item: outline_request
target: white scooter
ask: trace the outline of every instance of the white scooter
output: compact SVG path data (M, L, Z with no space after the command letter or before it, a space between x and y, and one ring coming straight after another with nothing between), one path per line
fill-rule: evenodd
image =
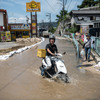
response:
M62 54L56 54L56 56L51 57L52 66L49 70L45 71L45 75L44 76L48 78L57 79L61 80L67 83L69 83L69 78L67 74L67 70L65 66L64 61L60 58L64 57L62 56L66 54L65 52ZM40 70L41 68L45 68L46 61L44 58L42 61L42 67L41 65Z

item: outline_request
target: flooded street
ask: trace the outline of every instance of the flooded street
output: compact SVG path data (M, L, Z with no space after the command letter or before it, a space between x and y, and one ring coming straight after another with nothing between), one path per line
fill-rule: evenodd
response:
M75 49L72 43L65 40L57 40L57 43L59 52L64 53L62 52L67 52L67 53L63 58L65 62L65 64L67 68L69 77L70 77L71 83L68 84L55 82L55 81L44 78L41 77L39 68L41 65L41 61L42 59L37 57L37 52L38 46L35 47L20 54L18 54L5 61L0 61L0 100L100 100L100 77L98 74L94 74L90 72L86 71L82 69L77 68L78 64L82 62L76 58L76 54ZM45 46L48 42L47 38L40 46L39 44L39 48L44 48Z

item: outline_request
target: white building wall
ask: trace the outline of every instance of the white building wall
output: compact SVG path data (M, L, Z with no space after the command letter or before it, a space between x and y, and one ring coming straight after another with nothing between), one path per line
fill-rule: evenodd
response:
M71 22L71 27L75 22L75 21L74 17L72 17Z
M3 22L4 18L3 20L3 14L4 13L0 12L0 26L4 26L4 20Z

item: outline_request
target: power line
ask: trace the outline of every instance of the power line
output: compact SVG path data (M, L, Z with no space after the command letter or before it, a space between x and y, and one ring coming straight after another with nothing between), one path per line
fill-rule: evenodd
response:
M71 1L68 6L67 9L68 10L70 6L70 5L72 2L72 0Z
M68 0L65 0L65 7L66 5Z
M45 0L52 10L53 12L58 13L54 10L56 9L53 9L53 8L49 3L47 0Z
M76 1L73 8L75 8L76 4L77 6L78 0L76 0ZM68 10L72 2L72 0L71 1L67 9ZM71 10L72 10L72 9L71 8Z
M77 0L74 7L77 5L78 1L79 0Z
M76 4L77 6L78 0L76 0L76 2L74 6L75 9Z

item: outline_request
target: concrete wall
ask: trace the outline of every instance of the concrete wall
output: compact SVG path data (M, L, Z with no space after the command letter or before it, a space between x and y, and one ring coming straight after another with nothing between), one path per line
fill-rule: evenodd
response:
M4 13L0 12L0 26L4 26L4 23L3 14Z

